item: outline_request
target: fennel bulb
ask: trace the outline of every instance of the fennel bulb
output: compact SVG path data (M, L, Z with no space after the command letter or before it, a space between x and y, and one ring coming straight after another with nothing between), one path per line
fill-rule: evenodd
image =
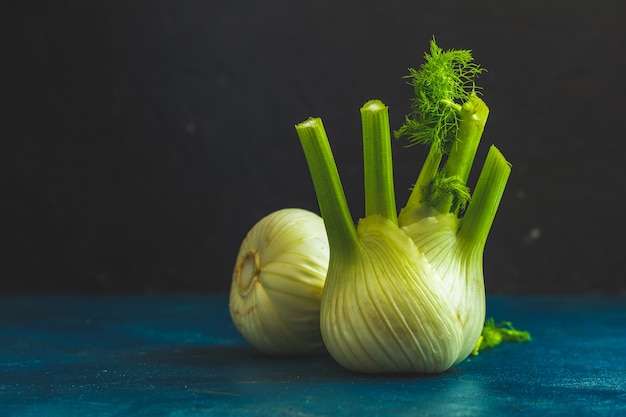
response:
M485 244L510 172L510 165L495 147L491 146L473 195L466 184L488 114L488 107L476 94L473 78L483 70L474 63L469 51L442 51L433 40L430 53L419 71L409 70L415 91L413 111L397 134L430 145L430 152L405 207L397 215L393 182L388 109L382 102L373 99L361 108L364 155L365 192L365 216L354 226L327 136L320 118L311 118L295 126L309 167L329 240L330 260L320 310L321 334L328 351L341 365L353 371L373 373L403 372L436 373L445 371L471 354L479 340L485 319L485 301L482 259Z
M274 355L290 355L306 353L322 344L319 322L320 303L329 261L329 246L322 218L316 214L302 209L282 209L268 215L255 224L242 242L234 268L229 301L230 316L237 329L247 342L266 353Z

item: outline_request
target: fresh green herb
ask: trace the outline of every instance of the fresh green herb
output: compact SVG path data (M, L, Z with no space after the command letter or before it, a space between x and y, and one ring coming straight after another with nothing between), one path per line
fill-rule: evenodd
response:
M521 331L514 328L511 322L502 322L496 325L493 318L486 319L486 321L481 335L472 353L473 355L477 355L479 351L492 348L498 346L503 342L522 343L531 341L531 336L529 332L525 331Z

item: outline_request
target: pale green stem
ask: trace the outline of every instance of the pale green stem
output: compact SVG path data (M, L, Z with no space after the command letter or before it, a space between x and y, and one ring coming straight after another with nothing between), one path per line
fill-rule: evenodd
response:
M467 182L487 119L489 110L485 103L475 95L461 107L459 129L457 139L453 145L446 163L447 174L450 176L456 176L464 182Z
M364 157L365 209L365 216L380 215L397 225L397 212L394 186L390 131L388 113L388 107L378 100L370 100L360 110L362 122L363 147Z
M424 215L423 211L424 207L422 199L422 192L424 188L435 176L439 168L442 158L442 154L436 147L432 146L415 184L414 185L405 207L400 212L398 220L400 226L409 225L419 220Z
M329 241L331 252L346 255L353 252L356 247L357 241L356 229L353 222L329 142L321 118L311 118L295 126L307 161Z
M471 201L463 217L459 226L458 237L463 240L476 247L483 249L485 245L511 171L511 166L497 148L491 146L481 172Z
M476 95L472 95L469 100L460 107L459 114L460 119L459 128L455 142L453 144L443 169L446 177L457 177L466 185L471 170L480 141L482 136L489 112L487 105ZM437 209L441 212L449 212L452 200L452 196L437 206Z

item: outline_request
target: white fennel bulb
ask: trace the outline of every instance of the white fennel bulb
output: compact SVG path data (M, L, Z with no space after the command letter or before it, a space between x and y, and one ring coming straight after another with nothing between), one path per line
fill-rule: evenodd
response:
M323 220L315 213L301 209L282 209L266 216L253 226L241 244L234 268L229 303L230 315L237 329L248 343L265 353L275 355L292 355L310 352L322 344L319 321L321 298L329 261L329 247Z
M369 373L413 372L418 373L433 373L445 371L456 362L463 342L463 329L457 318L455 304L433 269L409 237L391 221L380 216L372 215L361 220L357 228L358 242L353 253L331 262L321 313L322 332L327 349L336 360L347 369Z

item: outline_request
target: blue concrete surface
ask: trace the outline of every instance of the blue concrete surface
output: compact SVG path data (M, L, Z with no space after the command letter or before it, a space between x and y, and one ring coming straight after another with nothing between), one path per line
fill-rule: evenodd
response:
M0 296L0 416L185 416L363 416L626 416L626 297L488 297L488 314L499 320L511 320L516 327L532 332L532 343L504 345L472 357L440 376L373 376L350 373L341 368L322 350L304 358L271 358L258 353L245 344L230 322L226 295L193 296Z

